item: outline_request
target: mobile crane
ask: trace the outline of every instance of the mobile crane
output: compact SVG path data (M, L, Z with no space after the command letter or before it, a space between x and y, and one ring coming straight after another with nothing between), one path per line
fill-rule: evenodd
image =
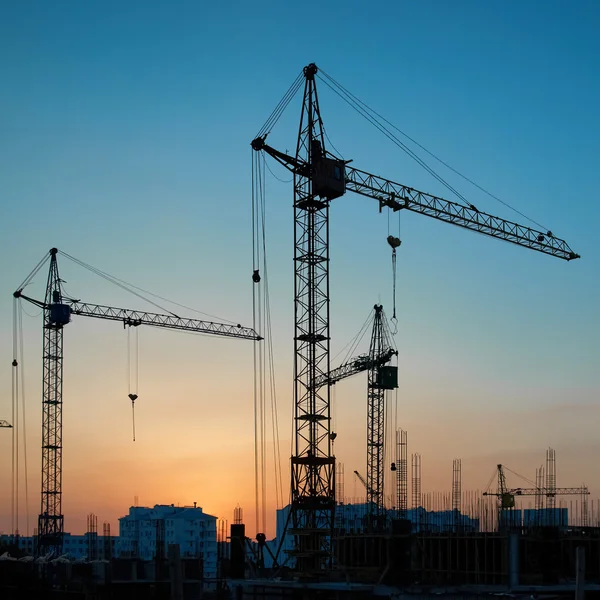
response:
M62 513L62 438L63 328L70 322L73 315L122 322L124 327L136 327L144 325L169 329L258 341L262 339L253 329L239 325L226 324L179 317L173 314L167 315L92 304L64 296L59 275L56 247L49 251L50 263L44 302L23 295L23 289L48 258L42 260L13 296L29 302L43 309L44 329L43 360L43 377L42 462L41 508L38 521L37 555L51 553L58 556L62 553L64 526L64 517Z
M376 200L380 209L407 210L569 261L580 257L565 242L550 231L542 232L479 211L474 205L452 202L349 166L349 164L326 149L324 127L319 105L316 82L319 69L312 63L306 66L251 143L253 150L269 155L293 174L294 202L294 260L295 276L294 293L295 315L294 348L294 448L291 460L291 497L292 531L296 537L294 553L298 570L306 574L331 566L335 503L335 458L332 451L330 408L330 385L319 388L313 383L330 372L329 209L331 201L351 191ZM304 90L295 155L291 156L267 144L265 138L304 80Z

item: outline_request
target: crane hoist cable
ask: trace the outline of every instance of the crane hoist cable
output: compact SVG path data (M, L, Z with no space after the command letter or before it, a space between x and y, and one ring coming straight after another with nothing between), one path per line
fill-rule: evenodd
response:
M274 482L276 501L279 508L283 507L283 487L281 473L281 459L273 344L272 325L267 261L266 226L266 159L253 152L252 170L252 245L253 319L255 326L264 331L265 344L257 349L255 345L254 362L254 420L255 442L255 498L257 531L263 533L267 524L267 487L268 475L267 471L268 423L270 417L273 448Z
M28 486L27 438L26 419L25 374L23 367L24 361L23 311L22 304L18 298L13 298L13 348L11 397L12 407L12 446L11 457L12 461L11 478L11 526L13 534L19 532L21 497L21 465L23 467L25 494L26 529L29 536L29 509ZM23 452L23 466L21 462L21 445Z
M132 413L132 433L133 441L136 442L135 413L135 402L139 396L139 328L135 326L135 345L132 351L131 336L131 325L127 329L127 347L128 387L128 397L131 401ZM132 352L134 357L133 378L132 377ZM134 389L132 392L132 378L134 383Z
M16 532L15 523L15 507L19 500L15 503L15 499L18 498L18 383L17 336L17 299L13 298L13 353L11 387L11 421L12 425L11 436L11 532L14 536Z
M387 241L390 246L392 250L392 271L393 281L392 285L393 289L393 315L391 320L395 328L397 324L396 307L396 293L397 271L397 248L399 248L401 244L400 238L395 236L389 235Z
M274 482L276 497L276 503L283 509L283 490L281 474L281 459L278 420L277 401L271 313L266 236L266 179L265 174L266 158L263 154L262 161L260 195L260 246L262 253L263 289L263 303L262 308L265 333L265 343L263 347L263 408L263 485L262 489L263 497L263 522L266 530L267 508L267 416L270 416L272 431ZM270 415L267 412L267 394L269 395L270 405Z
M24 339L23 328L23 303L19 301L18 326L19 360L18 370L20 374L21 415L22 431L22 444L23 452L25 499L26 521L26 533L28 537L30 533L29 512L28 477L27 435L26 408L25 381Z
M263 347L257 348L255 345L253 356L253 368L254 442L255 504L256 534L264 532L265 519L263 509L265 494L264 435L265 431L264 422L264 356ZM262 221L260 217L262 192L263 188L260 156L253 156L252 183L252 224L253 254L252 297L253 327L262 328L263 306L260 270L261 253L260 234Z
M392 277L393 299L393 315L391 321L394 328L393 335L397 334L396 298L397 272L397 248L399 248L401 244L401 211L398 211L398 235L397 237L390 234L390 211L387 211L387 224L388 234L386 239L392 250Z

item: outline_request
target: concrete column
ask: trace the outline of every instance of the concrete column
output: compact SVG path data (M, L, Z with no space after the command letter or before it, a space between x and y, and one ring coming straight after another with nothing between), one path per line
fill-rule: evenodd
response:
M171 600L183 600L183 591L182 568L179 544L168 544L168 554L170 574Z
M585 592L585 548L581 546L576 548L576 587L575 600L584 600Z
M508 533L508 567L509 569L508 584L510 590L519 585L519 547L520 535L517 533Z

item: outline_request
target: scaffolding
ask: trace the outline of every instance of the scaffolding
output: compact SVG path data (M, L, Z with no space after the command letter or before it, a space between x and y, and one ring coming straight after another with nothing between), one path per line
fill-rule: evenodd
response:
M546 507L551 510L555 509L556 505L556 496L555 492L556 488L556 465L555 450L549 447L546 453Z
M104 551L103 556L104 560L110 561L112 558L112 544L111 537L110 522L103 522L103 543Z
M91 512L87 517L87 529L86 533L87 543L87 561L93 561L98 560L98 544L97 521L97 516Z
M421 484L421 456L418 452L411 455L411 463L412 505L412 509L416 511L422 505Z
M399 428L396 432L396 496L397 518L402 519L407 519L408 503L408 476L407 453L407 432Z
M238 504L234 509L234 521L233 519L234 524L238 525L243 523L243 510Z
M345 492L344 485L344 463L338 462L336 466L336 487L335 491L336 497L336 503L339 504L344 502L344 496Z
M454 459L453 462L452 491L452 510L455 530L461 525L461 516L462 478L462 472L461 459Z

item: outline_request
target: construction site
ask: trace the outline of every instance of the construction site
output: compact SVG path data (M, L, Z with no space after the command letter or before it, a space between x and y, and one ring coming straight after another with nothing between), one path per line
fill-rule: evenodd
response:
M408 212L480 234L472 240L474 248L492 238L544 255L540 260L572 261L581 257L555 234L485 213L461 196L448 200L359 169L337 153L326 132L327 114L321 112L318 88L331 90L392 142L403 147L398 130L312 62L303 68L252 141L252 250L253 324L249 326L183 317L173 312L150 312L89 303L67 294L59 270L59 258L68 260L146 300L146 292L53 247L14 291L14 302L36 306L43 314L42 456L41 505L34 534L25 547L17 520L2 543L5 553L0 558L0 596L7 600L22 598L169 598L174 600L288 598L356 599L378 596L385 598L485 598L494 596L579 599L600 597L600 504L585 484L571 481L567 473L557 474L557 456L553 448L540 449L538 470L523 477L504 464L489 464L490 479L474 492L463 488L462 471L469 466L459 458L453 459L448 492L424 492L428 458L412 448L409 431L401 427L403 414L391 419L392 398L403 379L403 365L398 362L397 323L406 317L396 307L397 256L402 243L399 232L388 229L386 241L392 267L394 296L385 302L374 300L370 315L338 365L331 356L330 312L339 300L331 290L329 273L337 268L330 257L329 208L351 193L361 196L378 212L393 216ZM253 343L255 364L268 365L272 354L264 225L264 192L268 161L289 172L289 200L293 205L293 367L292 452L289 462L289 486L284 485L285 506L277 511L275 538L266 536L267 511L264 433L255 423L256 449L256 532L245 525L241 508L235 510L232 522L205 517L214 529L214 556L208 555L209 539L192 557L176 539L168 507L129 509L148 525L147 553L142 552L142 535L134 518L130 534L122 518L118 537L105 525L101 537L95 517L89 519L80 559L66 550L62 483L63 445L63 335L76 320L87 318L116 322L135 336L138 329L148 327L242 340ZM358 375L366 379L365 465L344 465L336 456L334 443L339 433L332 426L332 397L338 382ZM285 110L300 98L298 137L279 148L269 145L271 133ZM19 344L15 342L13 369L13 420L21 374ZM43 298L35 298L28 287L40 273L47 283ZM128 389L135 441L136 384ZM269 376L255 372L255 403ZM197 520L200 507L184 507ZM7 433L17 424L0 420ZM267 411L264 396L258 412ZM357 497L348 492L352 480Z

